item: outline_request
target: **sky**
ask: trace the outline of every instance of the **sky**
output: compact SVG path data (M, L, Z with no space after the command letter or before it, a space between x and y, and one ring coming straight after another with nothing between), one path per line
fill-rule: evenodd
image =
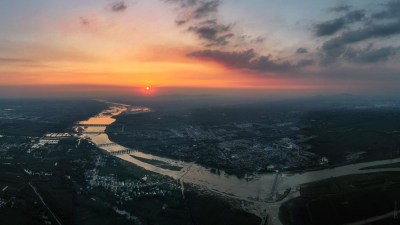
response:
M346 1L330 0L270 0L68 0L37 0L33 1L5 0L0 2L0 90L3 94L13 87L37 87L41 90L52 87L69 86L64 90L73 91L73 87L108 87L167 88L214 88L272 90L280 90L328 93L396 93L400 86L400 0L350 0Z

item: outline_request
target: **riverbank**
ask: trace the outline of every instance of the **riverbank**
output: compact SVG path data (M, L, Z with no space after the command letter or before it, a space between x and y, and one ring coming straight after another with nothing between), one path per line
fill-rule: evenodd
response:
M218 174L211 172L211 170L195 163L190 164L172 159L167 158L144 153L136 150L133 154L146 159L161 161L173 165L178 165L182 167L179 171L162 168L156 166L139 160L127 155L118 155L117 157L132 163L147 170L192 184L213 192L236 199L239 199L257 205L257 209L251 206L246 209L257 214L260 218L264 218L271 210L268 213L266 209L275 208L275 214L279 211L280 203L285 201L298 195L297 187L302 184L323 180L333 177L338 177L353 174L359 174L388 171L395 171L399 172L400 168L384 168L380 169L360 170L364 168L396 162L400 162L400 158L396 159L354 164L322 170L299 173L281 173L277 176L274 174L257 174L252 180L242 179L235 176L229 175L222 171ZM127 148L116 143L112 145L106 146L105 144L112 143L105 132L106 127L116 120L112 117L127 111L127 106L117 103L113 103L110 109L104 111L98 115L86 121L81 121L80 124L100 124L105 126L86 126L88 127L81 126L83 137L87 137L100 148L110 153ZM289 189L291 193L285 198L278 202L274 203L270 203L270 196L282 194ZM138 113L147 111L146 108L138 107L136 112ZM276 214L270 218L277 218ZM90 132L97 132L96 134Z

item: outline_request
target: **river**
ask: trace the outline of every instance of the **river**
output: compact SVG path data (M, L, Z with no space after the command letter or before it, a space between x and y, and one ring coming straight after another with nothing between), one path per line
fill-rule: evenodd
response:
M118 155L115 156L128 161L149 171L168 176L181 181L183 187L183 182L194 184L200 187L220 194L232 198L241 200L250 203L245 207L248 211L256 214L262 218L268 213L271 217L273 224L280 224L277 214L280 203L299 195L296 187L302 184L340 176L375 172L392 171L400 171L400 168L394 168L359 170L362 168L398 162L400 162L400 158L361 163L348 165L327 169L298 173L283 172L278 174L271 173L255 175L253 179L239 179L237 176L225 174L222 170L220 174L211 173L210 169L195 163L189 163L167 158L144 153L139 150L136 150L128 154ZM82 133L81 137L88 138L100 148L110 153L126 149L128 148L110 141L105 131L108 125L116 121L113 117L122 113L145 113L151 111L148 107L135 107L118 103L109 103L110 107L95 116L94 116L85 121L80 121L75 128ZM131 155L137 156L142 158L158 160L173 165L183 168L179 171L171 170L158 167L141 161L130 156ZM289 189L293 191L280 202L271 202L270 196L275 193L282 193Z

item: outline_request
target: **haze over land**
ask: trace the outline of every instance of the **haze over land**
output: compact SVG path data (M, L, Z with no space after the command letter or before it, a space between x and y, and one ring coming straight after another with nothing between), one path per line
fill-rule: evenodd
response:
M399 224L400 176L400 0L283 0L279 1L257 0L52 0L2 0L0 4L0 224L94 224L227 225L322 225L360 224L391 225Z

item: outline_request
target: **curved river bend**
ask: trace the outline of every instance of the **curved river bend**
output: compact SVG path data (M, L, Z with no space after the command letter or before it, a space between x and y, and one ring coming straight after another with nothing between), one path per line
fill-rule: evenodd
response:
M183 182L194 184L198 186L231 198L239 199L251 203L246 209L250 212L254 213L263 218L267 214L272 215L272 220L273 224L281 224L277 217L277 215L280 203L299 195L297 187L302 184L340 176L375 172L392 171L400 171L400 168L371 169L367 170L359 170L363 168L391 163L400 162L400 158L347 165L333 168L301 173L295 173L257 174L252 180L240 179L233 175L229 175L222 171L220 175L213 173L208 169L195 163L189 163L167 158L144 153L138 150L134 150L127 154L119 154L115 156L132 163L145 169L159 174L168 176L181 181L183 187ZM143 107L133 107L128 105L108 102L111 106L97 115L92 117L85 121L80 121L75 129L79 129L82 133L81 137L88 138L101 149L111 153L127 149L127 147L122 146L111 141L105 131L107 126L115 122L114 116L124 113L142 113L149 112L150 109ZM152 165L131 157L131 155L149 159L155 159L176 166L183 167L180 171L169 170ZM275 193L282 193L289 189L293 191L280 202L270 203L270 196Z

